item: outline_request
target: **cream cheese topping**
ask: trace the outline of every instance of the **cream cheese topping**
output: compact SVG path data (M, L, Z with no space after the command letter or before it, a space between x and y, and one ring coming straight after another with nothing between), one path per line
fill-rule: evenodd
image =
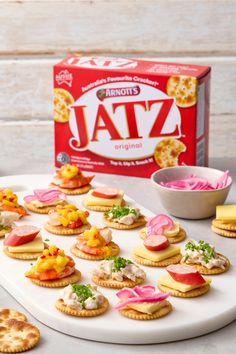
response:
M136 222L139 218L140 217L140 213L139 209L135 208L131 208L136 212L134 214L133 212L119 218L115 218L113 219L112 213L108 213L107 215L108 220L120 223L121 224L127 225L131 225Z
M7 211L4 211L0 212L0 225L4 226L5 227L9 227L14 226L14 222L20 219L21 214L20 216L18 213Z
M140 278L145 279L146 275L144 271L136 265L132 263L128 264L124 267L122 268L118 271L115 270L114 264L114 260L104 260L102 261L101 261L97 268L94 269L92 273L93 275L98 277L101 279L112 279L118 281L122 281L125 279L129 279L135 282L137 278Z
M87 298L82 304L80 300L74 291L72 285L69 285L66 287L60 292L61 298L64 302L64 304L74 309L79 310L85 309L90 310L96 309L100 307L103 304L104 300L104 296L99 292L97 290L96 286L91 286L90 289L92 293L92 296Z

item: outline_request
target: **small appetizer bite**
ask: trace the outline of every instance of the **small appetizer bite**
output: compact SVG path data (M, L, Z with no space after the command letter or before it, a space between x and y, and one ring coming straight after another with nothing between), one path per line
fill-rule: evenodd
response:
M0 189L0 211L5 211L14 212L20 215L20 217L27 215L27 213L23 206L21 206L18 202L18 198L16 194L10 189Z
M233 205L220 205L216 207L216 218L212 220L212 224L211 229L217 234L224 237L232 238L236 238L236 204L231 204Z
M18 213L14 212L4 211L0 211L0 237L4 237L6 234L10 232L15 225L14 222L20 219L20 215Z
M146 224L146 221L144 216L140 213L139 209L128 206L113 206L109 211L105 212L103 218L103 222L109 227L121 230L125 230L137 228L142 226Z
M158 214L148 220L145 228L140 231L140 237L145 240L148 236L152 235L160 236L158 235L163 235L168 238L169 242L172 244L179 242L185 239L186 238L186 234L185 229L181 228L180 223L172 220L169 216L162 214Z
M49 211L54 208L58 205L63 205L67 204L66 197L57 187L54 188L46 189L38 189L33 191L33 193L35 194L24 197L25 204L25 208L35 213L44 214L48 214Z
M182 265L169 265L166 269L169 274L162 276L158 279L158 286L161 291L167 292L176 297L189 298L200 296L204 294L209 291L210 287L211 279L204 277L199 273L195 267L187 265Z
M186 264L195 266L199 273L207 275L208 274L214 275L215 274L219 274L227 271L230 267L230 263L228 259L224 256L218 253L216 253L214 247L207 243L201 240L199 241L190 240L185 246L185 252L181 261L182 264Z
M9 257L18 259L25 260L37 259L42 253L45 248L48 246L43 242L42 237L40 234L40 229L34 226L27 225L23 225L14 228L7 236L4 241L4 253Z
M86 198L83 202L84 206L89 209L95 211L103 212L108 211L114 206L121 206L125 204L125 202L123 198L124 194L124 192L115 188L107 187L100 187L93 189L88 192L88 196Z
M84 176L82 172L77 166L69 164L66 164L56 171L54 177L53 175L53 180L50 186L58 186L61 192L62 192L68 195L78 195L86 193L91 189L91 187L90 183L94 177L95 176Z
M77 257L88 260L101 260L109 256L115 256L119 254L120 250L119 246L116 243L112 242L112 232L107 228L103 228L99 229L94 226L90 230L86 230L83 234L77 237L77 242L71 248L71 253Z
M75 263L70 256L65 255L64 250L60 249L55 246L49 246L49 248L43 251L43 253L37 260L36 264L28 271L25 274L26 277L30 278L31 281L37 285L44 287L52 288L61 287L78 282L81 278L81 274L79 270L75 269Z
M164 267L173 264L179 263L182 257L180 252L180 248L174 245L171 245L166 237L161 235L159 236L151 235L144 240L143 245L135 247L132 252L132 257L137 263L148 266L157 267Z
M79 210L75 205L71 204L65 205L58 205L49 211L48 216L48 220L44 227L47 231L53 234L60 235L68 236L82 233L82 232L91 227L87 219L89 214L87 211Z
M152 320L160 318L166 315L172 311L172 305L166 300L170 295L167 293L157 293L155 287L150 285L146 285L142 286L137 286L132 289L128 288L124 288L116 294L120 301L115 307L122 315L131 319L138 320Z
M92 272L92 281L98 285L105 287L120 289L126 287L128 288L133 287L144 282L146 275L144 271L140 267L136 265L131 261L127 259L118 256L106 257L105 260L101 261L97 266Z
M55 305L58 310L68 315L80 317L93 317L98 316L106 312L109 306L109 303L106 297L105 297L98 291L96 286L87 285L79 284L73 284L66 287L61 291L60 298L57 300Z

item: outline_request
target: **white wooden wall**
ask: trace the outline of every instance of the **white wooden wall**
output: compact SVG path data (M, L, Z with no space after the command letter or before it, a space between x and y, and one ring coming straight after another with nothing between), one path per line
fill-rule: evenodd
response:
M71 52L120 55L131 57L157 58L162 60L198 64L212 65L210 145L210 156L236 156L236 13L236 0L41 0L0 0L0 132L2 137L11 132L17 136L19 131L40 148L39 134L43 129L45 140L52 142L53 136L52 113L52 65ZM20 146L25 142L22 138Z

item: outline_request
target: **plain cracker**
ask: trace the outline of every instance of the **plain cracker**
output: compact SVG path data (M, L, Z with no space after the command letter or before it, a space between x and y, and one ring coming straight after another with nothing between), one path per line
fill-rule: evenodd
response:
M10 319L6 322L6 326L0 326L0 351L6 353L16 353L26 351L36 346L39 341L40 337L40 333L37 327L27 322L14 319Z

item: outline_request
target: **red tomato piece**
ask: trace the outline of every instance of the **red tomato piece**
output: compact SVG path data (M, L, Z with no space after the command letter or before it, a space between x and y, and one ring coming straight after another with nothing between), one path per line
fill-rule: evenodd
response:
M151 235L147 237L144 242L144 245L148 250L153 251L158 251L162 250L166 248L170 245L169 241L165 236L161 235Z

